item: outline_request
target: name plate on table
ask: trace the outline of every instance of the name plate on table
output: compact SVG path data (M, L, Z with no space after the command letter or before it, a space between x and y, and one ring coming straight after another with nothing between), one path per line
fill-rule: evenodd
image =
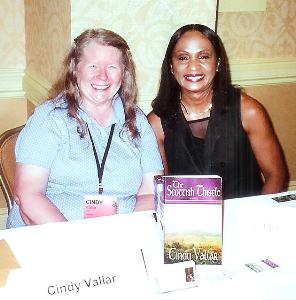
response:
M20 269L10 271L5 287L0 289L0 299L36 299L40 300L49 299L111 299L119 296L125 298L134 296L142 299L156 292L151 285L149 269L153 270L152 249L153 245L159 242L156 232L152 235L155 221L151 212L115 215L101 218L93 218L68 222L60 222L6 230L2 235L7 237L7 241L11 243L11 248L20 264Z
M102 299L103 296L107 299L111 299L116 296L126 296L131 295L140 296L143 291L147 294L153 293L149 283L141 251L141 248L137 251L131 251L126 255L114 260L112 250L109 257L105 257L105 263L96 263L95 258L93 265L82 266L80 263L76 267L74 262L72 267L57 265L49 269L35 268L31 269L25 268L12 271L9 276L5 290L5 295L11 299L57 299Z

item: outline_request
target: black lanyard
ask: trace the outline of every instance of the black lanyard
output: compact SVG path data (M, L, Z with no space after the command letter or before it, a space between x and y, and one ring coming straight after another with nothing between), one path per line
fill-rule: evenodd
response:
M98 175L99 183L99 194L102 194L103 192L102 180L104 169L105 164L109 150L111 144L112 138L114 132L115 124L112 124L111 130L110 131L108 140L105 151L103 156L102 163L100 164L95 146L93 140L92 136L89 129L88 125L87 123L87 128L91 141L96 162Z

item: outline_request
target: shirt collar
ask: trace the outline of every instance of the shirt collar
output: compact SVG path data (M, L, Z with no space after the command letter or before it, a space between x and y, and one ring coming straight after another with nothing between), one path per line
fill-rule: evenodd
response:
M123 125L125 121L125 114L122 100L118 93L113 97L112 102L112 104L114 113L112 119L112 123L119 123Z

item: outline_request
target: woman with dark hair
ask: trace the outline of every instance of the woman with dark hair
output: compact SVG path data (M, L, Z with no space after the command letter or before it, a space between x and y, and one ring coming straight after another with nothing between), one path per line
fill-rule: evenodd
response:
M103 29L91 29L85 31L75 39L72 47L65 60L65 74L62 81L62 89L56 97L45 102L37 108L18 137L16 148L15 202L7 220L7 228L60 221L64 221L115 213L126 213L154 208L153 191L153 175L162 174L163 168L155 136L143 112L135 105L136 93L135 68L129 48L125 40L114 32Z
M286 187L288 176L286 166L281 149L266 111L260 103L246 94L239 88L231 84L226 53L221 40L215 32L206 26L198 24L184 25L174 33L170 40L166 51L161 70L161 78L158 93L152 104L153 110L147 117L156 134L166 173L172 175L207 175L214 174L222 177L224 198L231 198L255 195L262 193L274 193L282 191Z

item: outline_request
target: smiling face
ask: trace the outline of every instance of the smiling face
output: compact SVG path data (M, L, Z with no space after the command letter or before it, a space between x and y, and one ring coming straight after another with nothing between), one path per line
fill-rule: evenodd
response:
M122 61L122 54L120 50L114 47L110 46L101 45L93 41L84 48L80 61L77 66L77 80L82 102L87 108L90 108L110 102L115 94L118 92L122 82L124 67Z
M208 92L212 90L214 76L215 76L218 65L218 61L213 46L206 36L198 31L189 31L184 33L178 41L173 51L172 56L171 69L174 76L181 88L182 94L190 92L199 93Z

